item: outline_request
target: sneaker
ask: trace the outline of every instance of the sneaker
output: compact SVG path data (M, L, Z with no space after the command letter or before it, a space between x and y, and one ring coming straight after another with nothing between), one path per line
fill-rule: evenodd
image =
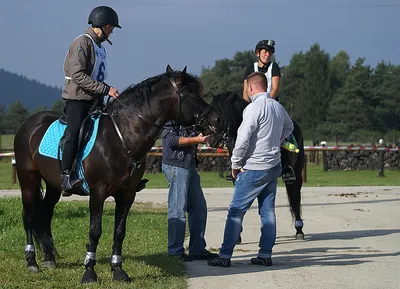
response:
M212 253L207 250L206 251L206 252L201 254L195 255L190 255L188 256L192 256L193 260L208 260L213 259L219 257L219 255L215 253Z
M193 260L193 257L188 255L184 253L183 253L179 255L169 255L169 257L175 257L179 259L183 262L189 262Z
M255 258L251 258L251 264L258 265L268 266L272 266L272 260L271 258L267 258L257 257Z
M230 267L231 265L231 260L227 258L225 258L218 256L218 257L211 259L210 258L207 262L209 266L227 267Z

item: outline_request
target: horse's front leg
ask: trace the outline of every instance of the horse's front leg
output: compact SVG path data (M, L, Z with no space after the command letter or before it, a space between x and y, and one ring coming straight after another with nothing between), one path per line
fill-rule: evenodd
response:
M136 191L135 189L120 189L115 196L115 201L116 205L115 210L114 238L111 260L111 270L113 273L113 281L124 281L129 282L132 280L128 275L122 268L122 245L125 237L126 231L126 222L127 216L134 200L135 199Z
M85 271L81 280L81 283L86 283L97 282L97 275L93 268L96 264L96 252L99 240L101 236L102 232L102 218L104 203L104 199L97 199L96 193L92 192L91 193L89 204L90 208L90 224L89 239L87 245L86 244L87 249L86 256L84 262L85 267Z

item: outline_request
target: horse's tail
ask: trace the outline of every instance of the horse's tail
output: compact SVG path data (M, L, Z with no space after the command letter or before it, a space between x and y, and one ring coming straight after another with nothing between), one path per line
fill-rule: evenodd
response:
M32 219L31 227L36 247L43 253L47 255L51 252L54 256L58 256L58 253L54 245L54 244L51 232L51 221L53 213L53 208L51 204L49 207L49 199L47 195L43 197L44 189L41 182L37 189L36 196L39 195L39 197L36 202L36 211ZM47 188L46 195L48 192Z
M27 245L31 245L35 244L37 248L47 254L47 252L55 252L50 229L50 225L54 206L60 195L53 192L49 193L49 189L54 190L51 186L46 185L46 196L43 195L42 176L34 160L30 142L38 127L43 123L43 118L48 115L44 112L38 113L30 117L18 130L14 138L14 149L16 164L16 169L19 182L21 189L21 193L23 208L22 214L24 226L27 236Z

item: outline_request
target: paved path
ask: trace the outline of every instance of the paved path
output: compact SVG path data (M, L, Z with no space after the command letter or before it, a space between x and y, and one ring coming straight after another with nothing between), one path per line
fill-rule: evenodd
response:
M187 262L189 287L194 289L201 288L298 288L400 288L400 187L323 187L317 188L303 188L303 216L305 224L304 231L306 235L305 241L296 241L293 236L294 230L284 189L279 189L276 203L277 223L277 243L274 248L273 257L274 267L262 267L249 264L249 259L257 254L260 222L255 203L244 219L243 244L236 247L230 268L220 268L210 267L203 261ZM232 193L231 187L221 189L204 189L209 209L206 237L209 248L220 248L228 207ZM164 188L159 190L145 190L138 194L137 201L146 202L167 203L167 192ZM20 195L14 191L0 191L0 195ZM84 200L88 198L78 197L62 198L62 200Z

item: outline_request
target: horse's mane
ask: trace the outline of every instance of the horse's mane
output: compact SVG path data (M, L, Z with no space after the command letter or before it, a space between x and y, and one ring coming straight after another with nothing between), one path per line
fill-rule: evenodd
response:
M115 108L131 106L135 108L141 108L144 104L149 103L152 90L156 84L160 82L164 76L168 77L167 73L163 73L146 79L138 84L132 85L126 88L120 95L117 101L113 101L108 107L112 109ZM183 85L191 90L198 90L201 96L203 89L201 82L197 78L190 74L186 73ZM181 73L180 71L176 71L176 73Z
M213 105L223 121L225 126L230 128L232 133L236 134L237 130L242 122L242 115L243 111L248 104L248 102L243 99L239 94L232 92L228 91L214 96L211 105Z
M165 74L161 74L148 78L141 82L135 85L132 85L126 88L119 96L118 101L114 101L110 104L110 108L114 108L121 105L127 107L125 106L130 106L138 108L149 102L149 98L151 94L151 90L153 86L159 82Z

